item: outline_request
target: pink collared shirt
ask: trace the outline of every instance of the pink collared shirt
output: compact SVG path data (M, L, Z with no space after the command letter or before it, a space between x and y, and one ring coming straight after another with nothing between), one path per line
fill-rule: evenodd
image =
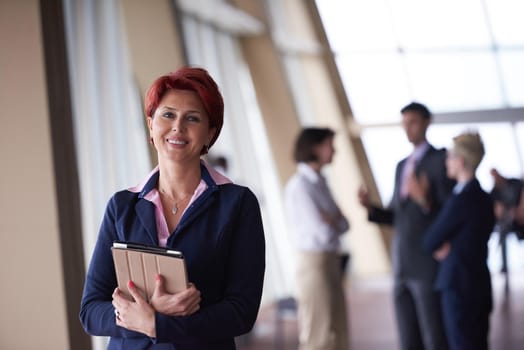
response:
M158 237L159 246L165 247L170 234L166 220L163 212L163 208L158 189L154 188L143 197L145 199L151 202L155 205L155 219ZM224 175L217 171L203 160L200 162L205 166L214 182L218 185L232 183L232 181ZM186 210L208 187L204 180L201 179L199 185L198 185L181 217L183 216ZM154 174L158 171L158 166L155 167L141 183L129 189L132 192L140 192L151 177Z
M414 173L416 166L420 160L425 154L429 147L429 143L426 141L415 147L411 155L407 158L404 166L402 170L401 179L400 196L404 199L408 197L408 180L411 174Z

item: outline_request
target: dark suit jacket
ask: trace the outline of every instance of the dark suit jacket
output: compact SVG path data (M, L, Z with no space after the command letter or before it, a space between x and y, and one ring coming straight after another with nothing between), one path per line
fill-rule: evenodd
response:
M410 198L402 199L400 195L401 179L402 170L405 165L407 158L399 162L396 168L394 194L388 210L374 207L369 211L369 220L377 223L394 224L394 234L392 246L392 258L395 277L400 278L415 279L433 283L437 269L437 262L426 252L422 248L422 239L425 231L436 216L454 186L454 182L447 177L445 163L446 153L444 149L435 149L431 145L424 155L416 165L415 171L417 175L426 174L429 180L429 196L431 200L431 209L426 211Z
M87 275L81 305L80 318L86 332L91 335L110 336L109 350L177 349L235 349L234 337L247 332L252 328L257 316L261 298L265 267L265 241L260 211L257 199L248 188L232 184L217 185L202 165L202 177L208 187L185 212L179 224L167 241L167 247L183 252L187 267L188 279L200 290L202 298L199 311L189 316L172 317L158 313L155 314L156 328L156 340L142 334L117 326L110 298L117 284L111 251L112 241L124 241L158 245L154 204L143 197L158 183L158 172L154 174L138 193L127 190L117 192L108 203Z
M423 245L427 252L432 252L437 249L446 241L450 242L451 250L448 256L441 262L435 286L438 290L452 289L465 299L464 302L475 302L475 306L491 309L491 287L490 276L486 261L488 252L487 243L495 223L492 198L482 190L478 181L474 179L467 184L459 194L452 195L435 221L425 234Z

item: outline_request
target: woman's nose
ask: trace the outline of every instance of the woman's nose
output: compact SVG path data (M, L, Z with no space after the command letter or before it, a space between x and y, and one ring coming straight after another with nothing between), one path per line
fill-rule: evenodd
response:
M172 131L181 131L183 126L182 123L182 118L175 118L172 123Z

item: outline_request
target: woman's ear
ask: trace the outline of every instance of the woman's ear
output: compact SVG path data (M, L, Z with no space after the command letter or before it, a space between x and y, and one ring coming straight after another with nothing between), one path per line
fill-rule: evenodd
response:
M216 133L217 128L215 127L213 127L209 129L208 134L207 145L209 146Z

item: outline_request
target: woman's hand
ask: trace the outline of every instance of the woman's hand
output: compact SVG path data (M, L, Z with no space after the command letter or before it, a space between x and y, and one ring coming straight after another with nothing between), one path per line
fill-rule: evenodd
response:
M330 225L334 225L342 216L343 215L339 212L336 212L332 214L331 214L324 210L320 209L319 209L322 220L323 221L327 224Z
M156 338L155 317L155 311L142 296L139 289L135 286L133 282L129 280L128 287L132 299L125 296L117 287L112 295L113 299L112 303L115 309L116 324L127 329L140 332L152 338Z
M201 297L200 293L193 284L190 283L188 288L185 290L174 294L170 294L165 291L164 283L164 279L162 275L156 275L156 286L150 302L153 308L158 312L171 316L187 316L199 310L200 306Z

